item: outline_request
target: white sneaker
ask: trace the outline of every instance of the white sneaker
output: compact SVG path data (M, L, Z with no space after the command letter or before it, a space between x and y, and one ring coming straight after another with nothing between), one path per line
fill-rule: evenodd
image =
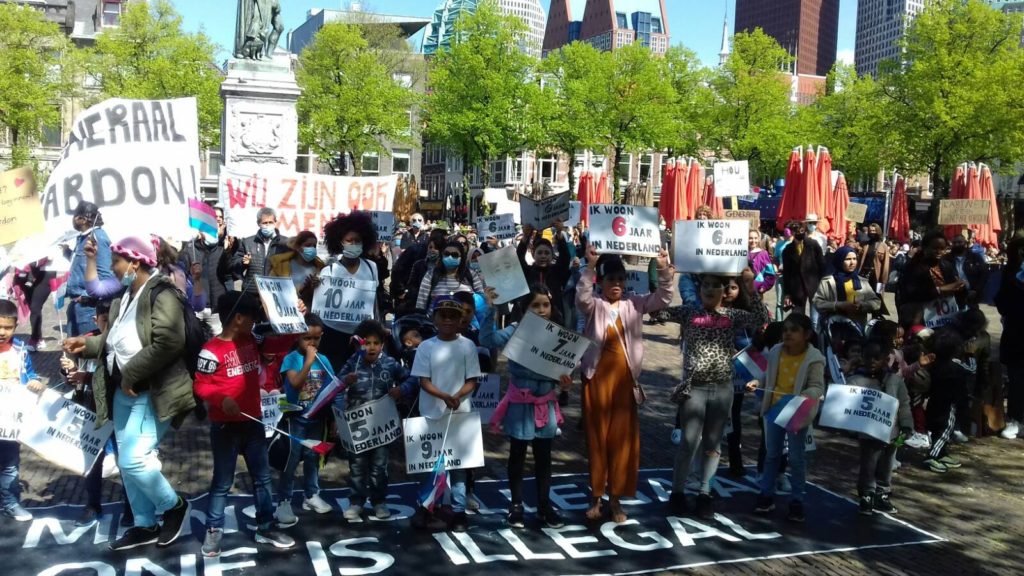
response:
M902 465L900 461L896 458L894 453L892 461L892 470L898 470Z
M930 449L930 443L927 435L919 432L914 432L911 437L907 439L904 443L906 446L917 449Z
M1000 433L1000 437L1007 439L1015 439L1020 431L1020 427L1018 422L1014 420L1007 420L1004 428Z
M363 505L352 504L344 511L343 515L346 520L356 520L360 518L363 510Z
M109 454L103 459L102 472L102 478L106 479L118 474L120 473L117 464L115 455Z
M466 497L465 510L476 512L480 510L481 504L472 493L467 493Z
M334 509L316 493L313 497L304 499L303 504L303 510L311 510L319 514L325 514L330 512Z
M294 514L290 501L281 501L277 507L274 516L278 523L282 527L289 527L295 525L298 521L298 517Z
M958 430L954 430L951 438L954 442L959 443L967 443L969 439L965 434Z
M677 446L681 444L682 436L682 430L678 428L674 428L671 434L671 440L672 444Z
M788 478L785 474L779 474L776 479L776 493L787 493L791 492L792 488L791 484Z
M381 503L374 506L373 510L375 518L383 520L389 518L391 515L390 509L388 508L386 504Z

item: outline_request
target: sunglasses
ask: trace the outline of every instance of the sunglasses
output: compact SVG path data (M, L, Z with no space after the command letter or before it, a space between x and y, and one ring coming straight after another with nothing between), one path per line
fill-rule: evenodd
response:
M448 257L454 257L458 258L461 257L461 253L456 251L447 251L443 253L443 256Z

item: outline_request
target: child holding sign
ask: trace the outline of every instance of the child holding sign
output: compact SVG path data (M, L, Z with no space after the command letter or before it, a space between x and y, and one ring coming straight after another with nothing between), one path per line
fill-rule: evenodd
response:
M399 386L408 376L407 370L397 361L382 350L388 338L388 332L378 321L366 320L356 328L355 335L363 341L362 350L351 357L340 371L339 376L347 386L346 408L351 409L390 395L393 400L400 400L403 395ZM350 477L349 481L352 492L349 508L345 510L344 516L348 521L360 518L365 502L369 499L376 519L390 518L390 512L385 502L388 485L388 445L382 445L357 454L353 451L349 453ZM339 426L348 424L339 421Z
M513 361L509 361L510 382L506 393L491 419L491 425L496 427L500 423L510 438L510 452L508 464L509 487L511 492L508 524L515 529L525 527L522 499L522 487L527 447L532 445L537 489L537 515L547 527L556 528L563 526L561 518L550 505L549 496L551 481L551 444L562 418L555 391L557 384L565 391L573 381L570 374L563 375L558 382L535 372ZM547 320L557 322L558 312L553 306L553 299L549 288L543 284L532 284L529 293L518 299L514 312L520 319L527 310ZM510 340L518 325L514 324L499 331L495 330L493 300L498 297L494 288L486 288L486 317L481 326L481 345L492 348L502 348Z

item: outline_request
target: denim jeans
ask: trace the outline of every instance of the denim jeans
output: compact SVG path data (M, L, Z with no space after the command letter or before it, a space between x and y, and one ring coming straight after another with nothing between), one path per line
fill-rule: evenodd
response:
M291 501L293 490L295 472L301 460L303 464L304 486L304 496L308 499L319 493L319 465L320 455L296 442L293 442L288 461L280 476L277 495L279 501ZM318 439L323 433L323 422L318 420L310 421L300 416L291 416L291 431L296 440L309 439Z
M253 484L257 523L260 528L269 527L273 521L274 505L272 495L272 485L267 451L268 447L263 425L257 422L248 421L244 422L211 422L210 435L214 466L207 512L207 528L224 528L224 511L228 494L233 486L238 455L242 455Z
M80 336L97 329L94 319L95 315L95 307L82 306L77 302L71 301L68 305L67 313L68 329L69 336Z
M112 438L108 444L113 446L112 455L107 453L106 446L101 450L93 466L86 474L84 483L87 496L87 506L100 513L102 509L101 503L102 491L102 476L105 458L111 455L116 459L117 455L116 439ZM127 497L122 485L122 499L127 505Z
M716 472L720 456L720 445L725 423L729 420L734 396L734 390L730 380L714 384L695 384L690 395L679 408L678 418L683 430L683 437L675 456L673 480L673 490L682 494L696 452L699 448L701 452L701 467L702 471L700 492L706 494L710 493L710 483Z
M388 486L388 476L387 472L389 456L387 444L359 454L349 454L351 499L353 504L360 505L368 499L373 505L383 503L386 498Z
M116 389L114 397L113 412L118 451L118 464L124 487L135 518L135 526L144 527L156 526L158 516L178 503L178 496L161 472L161 465L156 450L162 438L171 426L169 421L159 422L152 406L149 393L144 392L133 398Z
M765 420L763 424L766 453L763 472L760 479L760 492L762 496L774 496L776 479L782 457L784 439L788 440L788 466L791 478L791 499L795 501L803 501L805 491L806 463L804 450L806 442L807 429L806 427L793 434L772 422Z
M16 441L2 440L0 444L0 508L5 510L20 503L21 488L19 479L20 451L20 443Z
M466 484L467 470L462 469L458 470L448 470L449 480L451 488L450 493L453 513L465 512L466 498ZM433 474L427 474L421 488L421 493L426 491L432 485L433 479Z

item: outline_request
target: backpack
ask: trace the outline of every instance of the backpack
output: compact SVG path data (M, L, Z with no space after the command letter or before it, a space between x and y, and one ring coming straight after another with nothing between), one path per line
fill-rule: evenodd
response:
M159 294L165 291L172 291L182 307L186 339L184 357L186 368L194 381L196 372L199 355L204 345L213 336L208 326L199 320L185 296L176 286L165 282L159 282L152 289L150 295L151 306L154 304Z

